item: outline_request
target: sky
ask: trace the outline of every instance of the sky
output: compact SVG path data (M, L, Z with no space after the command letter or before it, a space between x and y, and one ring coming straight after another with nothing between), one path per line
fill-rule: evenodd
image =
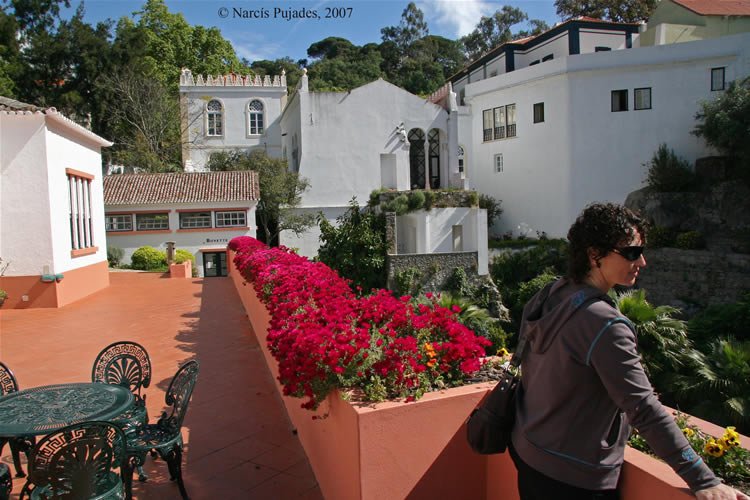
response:
M380 28L398 25L409 0L262 0L258 1L238 0L165 0L170 12L183 14L189 24L219 28L225 38L231 42L238 56L250 61L290 57L295 61L307 57L307 48L313 43L330 36L346 38L356 45L381 42ZM542 19L552 26L561 20L555 13L554 0L513 0L509 3L492 0L423 0L414 2L424 13L430 34L455 39L472 31L482 15L490 15L507 4L520 8L532 19ZM85 21L92 24L109 18L115 20L123 16L130 16L144 4L143 0L85 0ZM70 12L79 4L72 0ZM308 18L296 17L301 13Z

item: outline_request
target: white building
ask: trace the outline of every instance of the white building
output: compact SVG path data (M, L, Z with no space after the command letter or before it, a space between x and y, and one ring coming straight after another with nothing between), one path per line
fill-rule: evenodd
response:
M236 236L256 236L255 212L259 196L258 180L255 172L245 171L219 172L144 174L126 174L106 176L104 182L104 205L106 212L106 232L108 246L124 249L124 263L130 263L133 252L141 246L151 246L165 251L169 242L174 242L175 248L189 251L194 257L199 276L226 276L226 244Z
M222 150L263 148L270 157L281 157L281 134L278 119L286 103L287 89L285 75L270 77L230 75L211 76L194 78L190 70L183 69L180 79L180 96L183 138L183 165L186 172L204 170L211 153Z
M0 96L0 254L1 288L9 294L4 307L26 308L31 307L61 307L108 286L109 282L105 240L101 166L101 148L113 144L62 116L54 108L42 109Z
M665 143L679 155L690 161L711 154L703 140L691 134L700 101L714 99L731 81L750 75L750 33L661 46L636 47L635 40L631 49L572 54L468 83L465 75L458 75L469 110L458 110L462 119L460 139L465 146L468 169L478 190L502 200L505 213L492 232L497 234L515 230L521 223L552 236L564 236L571 222L585 205L594 201L623 202L629 192L643 187L647 164L661 143Z

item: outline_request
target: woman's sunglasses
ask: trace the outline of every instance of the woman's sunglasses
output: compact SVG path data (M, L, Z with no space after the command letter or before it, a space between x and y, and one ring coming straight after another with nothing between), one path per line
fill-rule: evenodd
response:
M629 261L635 261L639 259L643 253L644 249L644 246L626 246L628 247L614 248L612 251L620 255L624 258Z

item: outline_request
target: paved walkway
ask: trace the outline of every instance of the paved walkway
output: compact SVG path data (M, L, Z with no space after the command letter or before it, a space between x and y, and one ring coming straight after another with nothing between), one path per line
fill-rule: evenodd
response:
M153 422L164 407L164 395L175 370L186 361L197 357L201 364L198 382L184 423L185 453L183 460L183 473L187 489L192 499L321 499L322 495L300 443L291 426L230 278L189 279L169 279L153 273L111 273L111 287L60 309L0 310L0 359L13 369L22 388L54 383L90 381L93 360L103 347L116 340L131 340L141 344L148 350L153 366L152 384L146 391L149 414ZM169 481L165 462L149 459L145 468L151 479L145 483L134 482L134 497L138 499L180 499L177 485ZM25 479L15 479L12 499L17 499ZM1 462L12 465L7 445Z

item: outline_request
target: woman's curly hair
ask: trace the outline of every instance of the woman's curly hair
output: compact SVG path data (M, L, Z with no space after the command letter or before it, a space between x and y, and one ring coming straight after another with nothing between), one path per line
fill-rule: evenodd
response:
M646 221L637 214L622 205L611 203L594 203L587 206L581 213L571 227L567 236L569 243L569 257L568 276L576 282L582 282L591 270L589 255L590 248L601 259L613 249L619 246L628 244L637 232L640 236L642 241L645 245L647 226Z

